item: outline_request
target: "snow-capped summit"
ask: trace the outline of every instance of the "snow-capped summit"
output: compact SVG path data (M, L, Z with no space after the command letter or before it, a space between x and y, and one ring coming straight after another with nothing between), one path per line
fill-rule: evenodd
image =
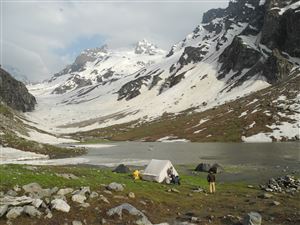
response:
M161 50L157 48L158 47L147 40L145 39L142 40L137 42L135 49L135 53L138 54L143 54L154 55L160 52L161 52Z

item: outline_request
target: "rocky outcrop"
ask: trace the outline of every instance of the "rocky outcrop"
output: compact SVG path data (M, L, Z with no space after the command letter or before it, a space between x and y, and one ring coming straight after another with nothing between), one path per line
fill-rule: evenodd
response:
M268 0L266 6L267 9L264 20L264 25L262 31L262 36L261 43L272 49L276 48L282 51L284 51L295 57L300 57L300 29L299 25L300 21L300 14L295 12L298 7L287 7L292 5L298 1L294 0L292 1L272 0Z
M281 81L287 78L293 68L293 64L290 62L284 57L282 55L278 49L274 49L271 55L267 60L264 65L263 70L263 75L267 78L268 82L273 83L277 83L275 82Z
M21 82L14 79L11 75L1 68L0 69L0 100L12 108L20 111L25 112L34 110L36 102L36 100L34 96L29 93L25 85Z

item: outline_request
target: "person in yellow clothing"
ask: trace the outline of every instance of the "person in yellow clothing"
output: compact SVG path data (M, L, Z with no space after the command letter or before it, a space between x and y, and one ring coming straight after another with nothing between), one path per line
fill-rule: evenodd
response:
M140 174L139 170L135 170L133 173L133 176L134 180L139 180L140 178Z

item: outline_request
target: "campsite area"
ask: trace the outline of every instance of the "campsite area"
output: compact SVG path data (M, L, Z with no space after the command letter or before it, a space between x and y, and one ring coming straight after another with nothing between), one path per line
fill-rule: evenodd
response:
M55 194L42 198L43 203L39 209L43 215L31 217L23 214L14 220L9 220L9 223L18 225L41 224L136 224L137 220L142 218L142 224L158 224L163 223L176 224L241 224L246 214L253 211L260 213L262 217L262 225L281 224L295 225L300 223L300 212L299 208L300 196L299 192L282 193L272 192L267 192L261 189L260 184L266 184L268 180L262 183L254 182L238 175L238 180L231 179L238 174L247 174L251 177L257 177L265 170L248 167L226 166L223 172L217 175L217 191L214 195L208 193L208 185L206 179L207 173L193 171L196 165L174 165L181 177L181 185L171 185L154 182L139 180L134 181L130 173L115 173L109 168L86 166L37 166L15 165L0 165L0 171L2 195L15 192L18 196L26 194L22 186L34 181L40 185L43 189L58 192L69 189L73 191L79 190L85 195L86 199L74 201L74 192L65 193L64 197L59 197ZM64 212L47 207L53 199L63 198L70 206L69 212ZM130 204L140 212L132 216L126 210L113 214L109 214L113 208L125 203ZM285 171L278 169L278 174L285 174L293 171ZM6 218L0 218L0 224L7 224ZM115 189L109 186L112 182L116 182ZM137 169L130 167L131 171Z

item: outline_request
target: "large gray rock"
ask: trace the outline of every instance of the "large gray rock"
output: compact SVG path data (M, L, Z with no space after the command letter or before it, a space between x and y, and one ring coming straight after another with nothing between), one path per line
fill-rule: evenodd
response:
M41 212L38 210L33 206L28 205L23 207L23 212L31 217L39 217L41 216Z
M243 221L243 225L261 225L262 220L262 216L259 213L255 212L251 212L249 213L245 216Z
M195 171L202 172L208 172L211 167L211 165L207 163L200 163L195 169Z
M107 212L108 217L109 216L118 215L120 219L122 218L123 210L127 211L130 215L136 216L138 217L138 221L137 219L136 224L143 225L152 225L152 224L144 214L144 213L137 209L135 207L128 203L125 203L121 205L111 209Z
M5 216L5 212L6 213L8 209L8 205L3 205L1 206L0 207L0 219L4 214Z
M31 183L26 185L25 185L22 187L25 193L30 193L30 196L34 198L38 198L49 197L55 192L57 191L57 188L49 189L44 189L37 183Z
M21 206L29 204L31 204L34 200L33 198L25 196L15 197L10 196L6 196L2 198L0 198L0 205L17 206Z
M51 205L53 209L55 209L59 211L65 212L69 212L70 211L70 207L64 200L60 199L55 199L51 201Z
M23 211L23 207L14 207L10 209L6 215L7 219L12 220L10 219L15 219L21 215Z
M107 188L108 190L113 191L123 191L124 189L123 185L115 182L111 183L107 186Z

